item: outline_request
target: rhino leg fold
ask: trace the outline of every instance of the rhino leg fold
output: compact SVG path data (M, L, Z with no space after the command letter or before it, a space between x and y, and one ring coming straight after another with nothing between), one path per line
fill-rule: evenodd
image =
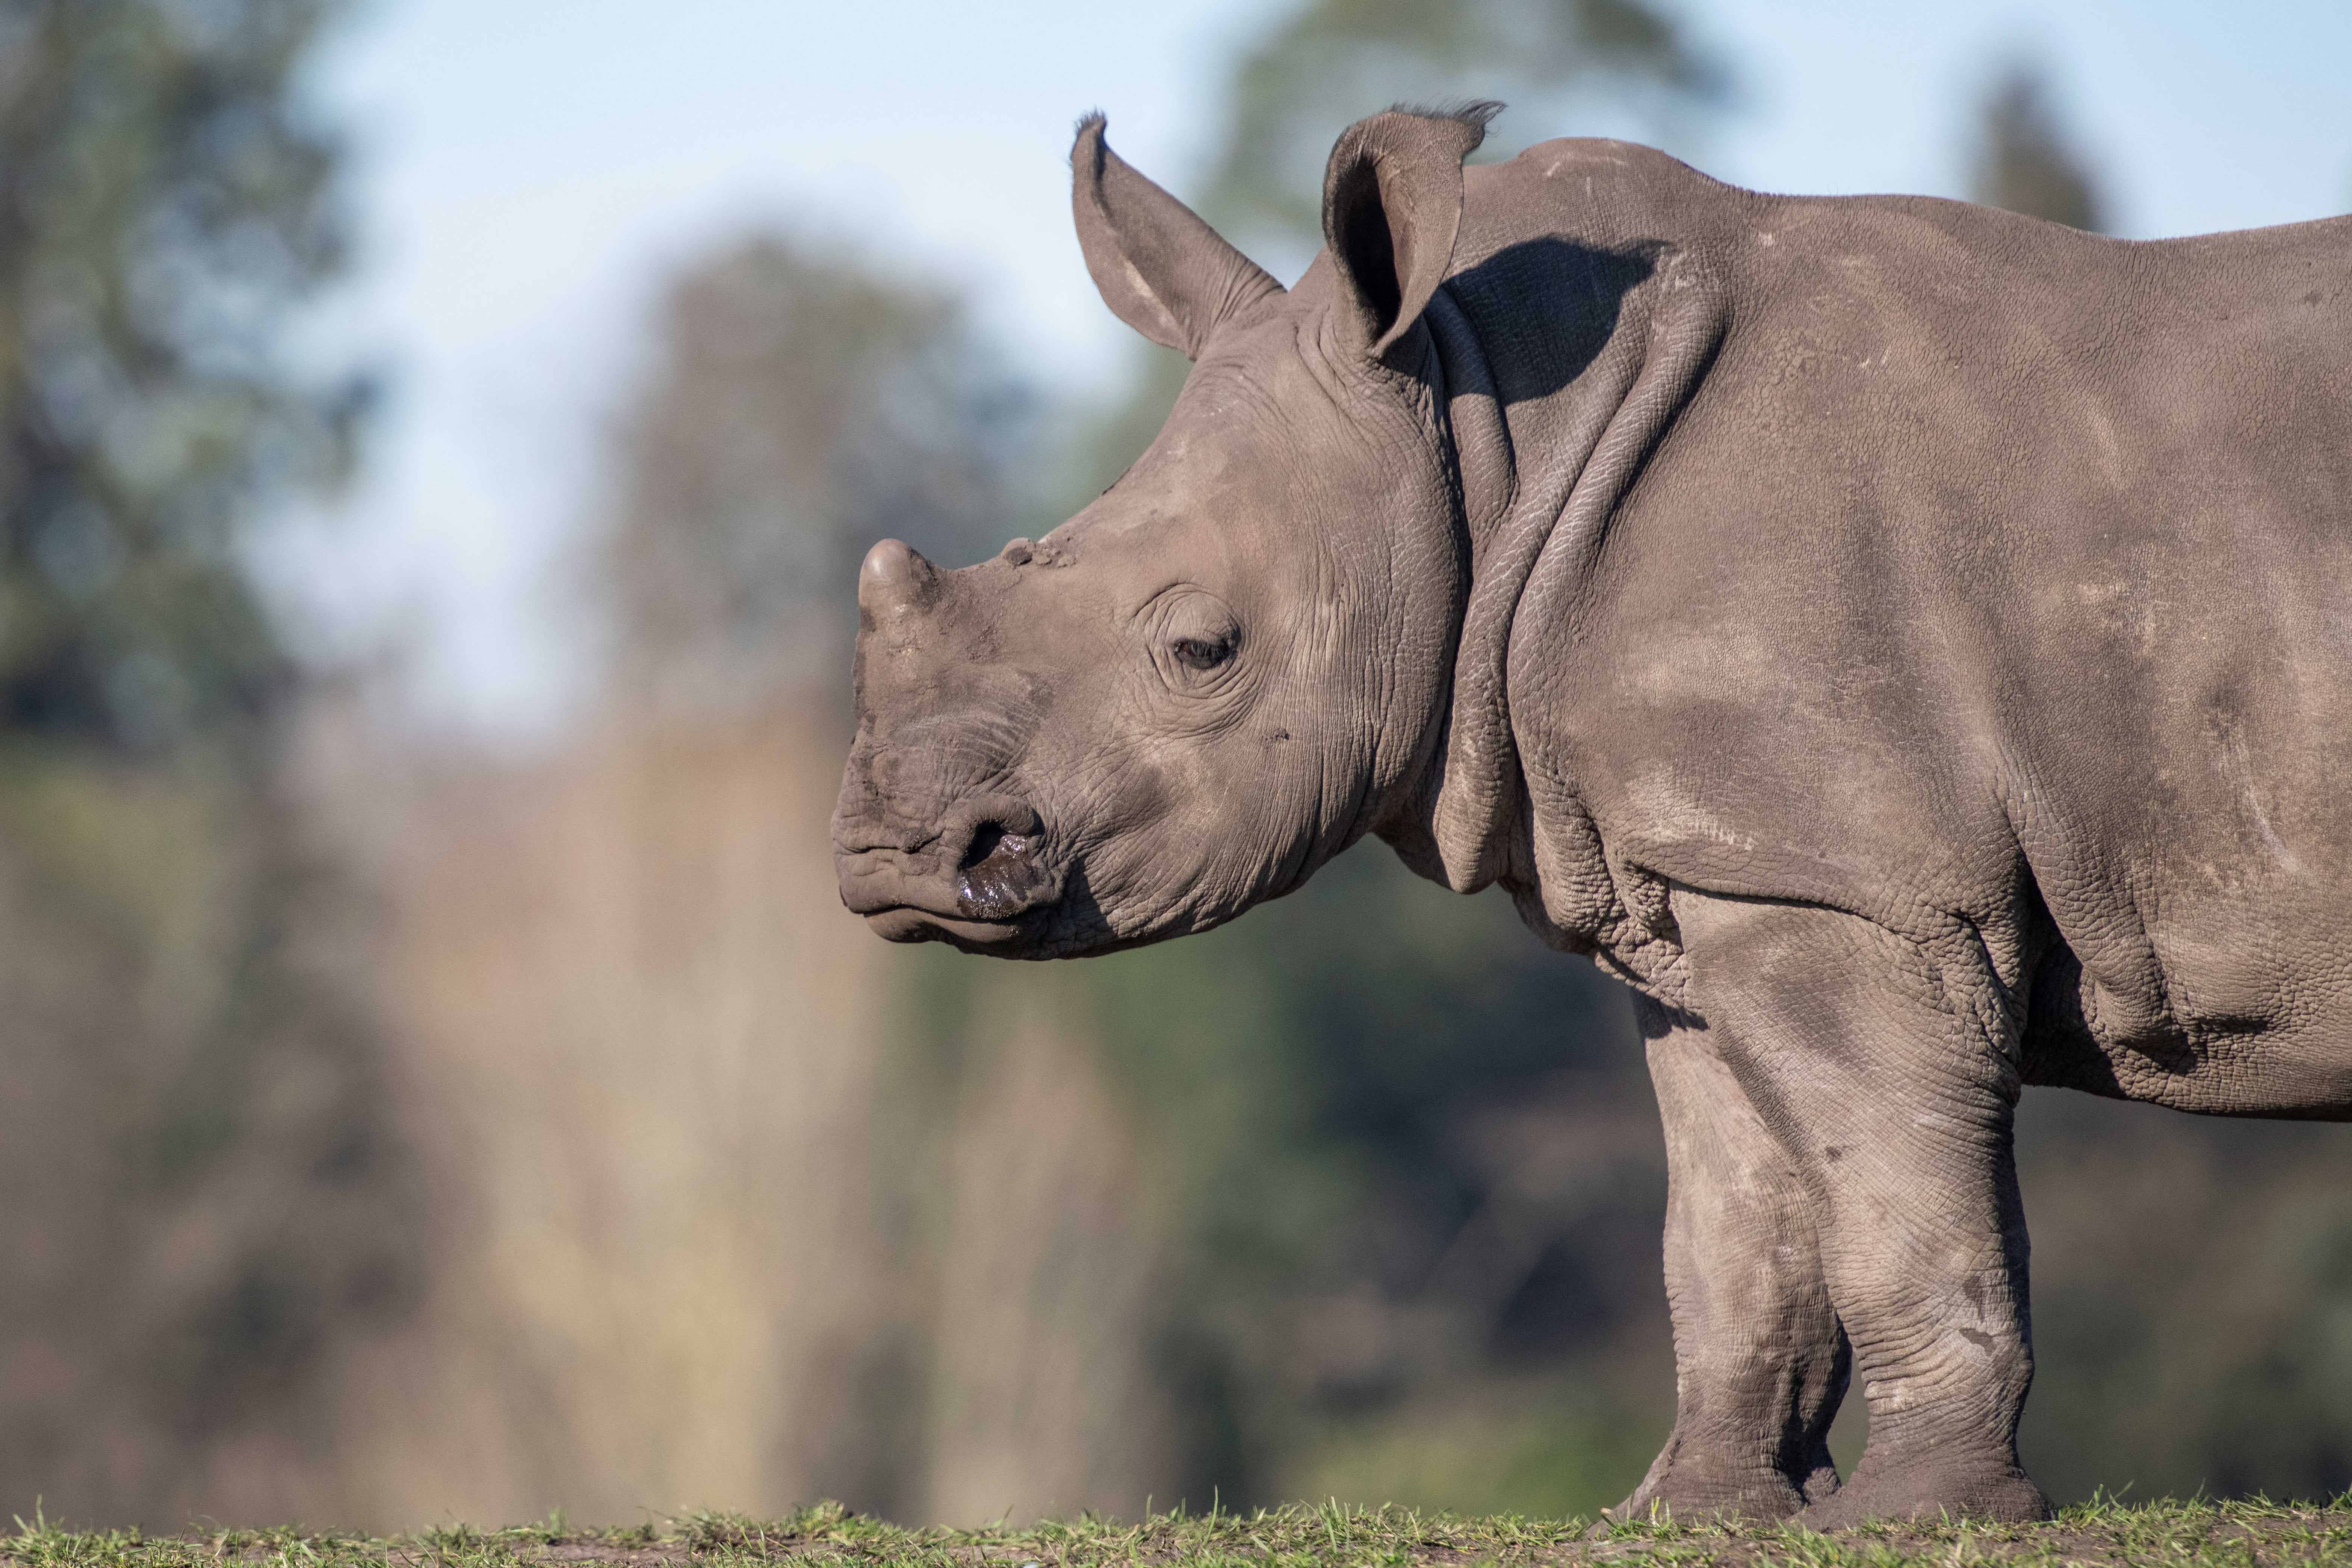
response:
M1736 1234L1748 1212L1772 1214L1782 1236L1811 1242L1817 1263L1776 1266L1784 1279L1816 1268L1869 1407L1869 1442L1851 1478L1826 1495L1811 1490L1796 1522L1824 1530L1871 1519L1948 1514L2005 1521L2048 1517L2048 1500L2019 1465L2014 1435L2032 1377L2025 1228L2011 1149L2017 1081L1995 977L1985 970L1982 946L1959 938L1937 950L1850 915L1812 906L1708 897L1676 889L1674 908L1685 948L1685 1000L1695 1019L1655 1042L1652 1061L1675 1054L1692 1097L1717 1094L1733 1105L1688 1118L1694 1138L1714 1138L1713 1167L1669 1149L1703 1178L1753 1169L1745 1197L1714 1193L1686 1212L1721 1211ZM1802 1453L1832 1413L1787 1396L1787 1375L1769 1366L1746 1384L1753 1424L1780 1418L1784 1453ZM1700 1260L1696 1278L1713 1287L1722 1269L1743 1283L1758 1272L1737 1239L1726 1265ZM1746 1138L1756 1153L1743 1167L1721 1131L1746 1117L1769 1132ZM1684 1352L1677 1308L1678 1360L1718 1361L1738 1354L1738 1342ZM1819 1324L1782 1305L1782 1322ZM1814 1325L1814 1362L1827 1357ZM1717 1244L1696 1225L1692 1241Z
M1839 1486L1825 1438L1848 1382L1849 1349L1829 1296L1815 1230L1812 1198L1803 1173L1717 1053L1717 1038L1645 1001L1643 1009L1650 1066L1665 1130L1670 1176L1664 1261L1676 1345L1677 1393L1675 1426L1638 1490L1613 1511L1621 1518L1642 1515L1662 1504L1679 1519L1715 1514L1778 1521L1825 1498Z

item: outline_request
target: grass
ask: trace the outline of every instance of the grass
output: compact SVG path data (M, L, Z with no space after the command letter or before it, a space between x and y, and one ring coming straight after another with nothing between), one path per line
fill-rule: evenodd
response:
M1198 1568L1246 1563L1287 1568L1417 1568L1421 1565L1654 1564L1665 1568L1720 1563L1759 1568L1967 1568L1970 1563L2125 1564L2152 1568L2249 1568L2275 1563L2352 1564L2352 1494L2324 1504L2190 1500L2128 1506L2104 1500L2070 1508L2053 1522L2023 1526L1948 1523L1868 1526L1830 1536L1787 1529L1685 1525L1664 1520L1606 1523L1426 1514L1394 1507L1295 1506L1250 1513L1160 1514L1129 1524L1091 1516L1023 1528L917 1529L890 1525L825 1503L773 1521L709 1514L621 1530L579 1530L556 1518L539 1525L488 1531L455 1526L406 1536L374 1538L289 1528L147 1537L133 1531L73 1531L37 1519L0 1538L0 1568L207 1568L219 1563L276 1568L712 1568L777 1562L804 1568L1089 1568L1097 1563Z

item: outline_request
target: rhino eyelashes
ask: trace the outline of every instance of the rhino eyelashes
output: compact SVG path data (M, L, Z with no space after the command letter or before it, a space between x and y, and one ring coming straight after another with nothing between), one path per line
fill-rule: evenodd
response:
M1179 663L1195 671L1207 672L1227 662L1233 655L1233 646L1228 640L1194 637L1180 637L1171 643L1171 653Z

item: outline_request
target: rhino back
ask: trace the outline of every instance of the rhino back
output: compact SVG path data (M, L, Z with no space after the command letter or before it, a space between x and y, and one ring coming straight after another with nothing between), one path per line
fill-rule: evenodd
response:
M1702 889L1831 903L1917 934L1972 930L2033 1007L2028 1075L2202 1109L2325 1112L2352 1104L2352 220L2164 243L2116 242L1969 205L1918 198L1723 199L1680 190L1629 226L1700 216L1669 241L1700 251L1727 289L1732 324L1706 378L1618 514L1576 624L1518 631L1512 704L1535 763L1574 780L1612 858Z

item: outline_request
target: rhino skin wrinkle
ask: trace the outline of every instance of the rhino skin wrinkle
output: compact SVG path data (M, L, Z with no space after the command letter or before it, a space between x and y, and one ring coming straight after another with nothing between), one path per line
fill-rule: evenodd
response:
M2011 1117L2023 1085L2055 1085L2209 1113L2345 1119L2352 1103L2352 218L2172 241L2127 243L1944 199L1779 197L1726 186L1645 147L1570 139L1465 170L1494 107L1377 114L1339 137L1324 184L1324 252L1287 291L1108 148L1099 114L1078 124L1073 204L1088 269L1115 314L1196 362L1163 431L1117 486L1045 538L955 572L885 540L861 569L856 737L833 829L844 901L884 936L1017 957L1080 956L1208 928L1287 891L1367 833L1461 893L1499 883L1549 945L1591 957L1637 990L1672 1172L1664 1257L1679 1364L1676 1425L1626 1509L1840 1525L1878 1516L2045 1517L2014 1443L2032 1367ZM1823 1439L1852 1377L1869 1407L1868 1450L1842 1484Z

